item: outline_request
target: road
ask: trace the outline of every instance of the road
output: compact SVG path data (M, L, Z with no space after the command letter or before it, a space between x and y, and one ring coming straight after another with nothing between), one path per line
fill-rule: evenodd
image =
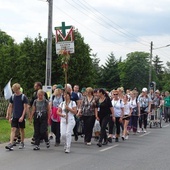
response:
M129 139L124 141L120 140L120 142L116 143L114 142L100 148L96 144L93 140L92 146L87 146L83 144L83 140L81 137L78 142L73 141L71 151L69 154L64 153L62 145L58 147L54 147L54 140L51 141L51 146L48 150L43 142L41 145L41 151L32 151L33 146L30 144L30 140L27 140L25 144L26 146L24 150L20 150L16 146L13 151L8 151L4 149L5 144L0 144L0 170L68 170L79 170L77 169L86 170L138 170L170 170L170 124L163 124L163 128L156 128L148 129L147 133L142 133L135 135L130 134Z

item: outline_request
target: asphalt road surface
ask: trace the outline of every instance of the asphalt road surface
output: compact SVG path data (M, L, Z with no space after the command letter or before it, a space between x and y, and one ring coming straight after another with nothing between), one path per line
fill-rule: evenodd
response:
M51 146L48 150L43 142L41 145L41 150L37 151L33 151L33 147L30 143L30 140L26 140L25 144L25 148L19 151L18 146L14 147L14 151L9 151L5 149L5 144L0 144L0 170L125 170L170 170L170 125L163 123L163 128L158 128L154 127L150 129L150 128L147 129L147 133L140 133L136 135L130 134L129 139L124 141L120 140L118 143L114 142L107 145L100 148L95 144L98 143L92 140L92 146L86 146L83 142L83 138L79 137L79 139L76 143L73 138L71 150L69 154L64 153L63 147L62 143L59 147L54 147L54 140L51 140Z

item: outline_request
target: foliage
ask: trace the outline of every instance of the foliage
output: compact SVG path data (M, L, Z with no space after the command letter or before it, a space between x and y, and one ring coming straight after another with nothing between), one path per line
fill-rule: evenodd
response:
M0 128L1 126L0 131L0 143L8 142L10 137L11 126L8 121L9 120L1 119L0 120ZM29 121L26 121L25 136L25 138L29 138L32 137L33 133L33 125L31 125L27 122Z
M120 80L118 67L119 63L116 59L113 53L111 53L108 57L106 61L105 65L102 65L102 69L101 78L99 83L100 87L103 87L107 89L107 90L111 90L119 87L120 85Z

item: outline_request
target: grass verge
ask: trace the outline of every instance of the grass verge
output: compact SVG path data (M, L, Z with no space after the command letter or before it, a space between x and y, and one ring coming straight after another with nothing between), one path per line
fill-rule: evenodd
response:
M10 124L8 121L9 120L4 119L0 119L0 144L3 143L8 142L10 138L11 125ZM30 125L28 121L26 121L25 136L25 138L29 138L33 136L33 125Z

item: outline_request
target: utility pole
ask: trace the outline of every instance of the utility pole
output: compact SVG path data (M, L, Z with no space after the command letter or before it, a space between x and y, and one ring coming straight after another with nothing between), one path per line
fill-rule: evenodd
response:
M152 80L152 56L153 46L153 42L151 41L150 54L150 61L149 74L149 86Z
M49 2L48 19L48 36L47 40L46 55L46 73L45 82L45 86L51 86L51 70L52 54L52 18L53 4L53 0L47 0L48 4Z

